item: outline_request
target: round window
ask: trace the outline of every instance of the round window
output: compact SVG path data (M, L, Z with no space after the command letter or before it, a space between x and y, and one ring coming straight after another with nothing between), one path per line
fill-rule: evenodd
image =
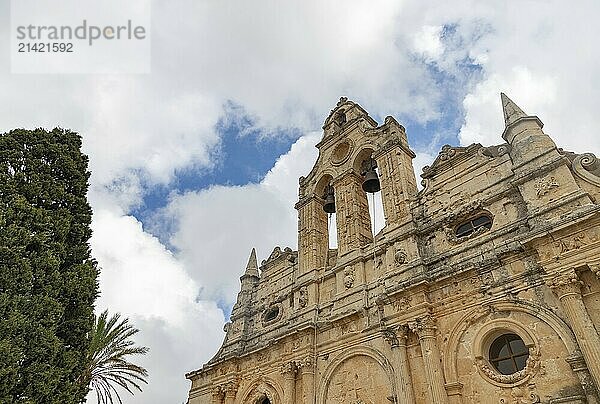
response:
M503 334L494 340L491 345L489 351L489 362L497 371L504 375L509 375L517 372L525 368L527 360L529 356L529 350L522 339L517 334Z
M278 306L274 306L266 311L264 315L264 321L267 322L273 321L277 319L279 315L279 308Z

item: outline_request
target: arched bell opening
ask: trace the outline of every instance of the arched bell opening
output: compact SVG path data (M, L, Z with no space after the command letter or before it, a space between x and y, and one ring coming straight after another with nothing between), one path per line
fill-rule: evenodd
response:
M373 237L379 233L379 231L385 227L385 220L381 189L381 185L377 163L373 157L373 149L369 148L364 148L356 157L353 167L356 173L360 173L362 180L361 189L365 192L368 206L368 214L370 218L371 230Z
M315 189L315 194L323 200L323 207L322 212L318 212L325 218L327 224L327 228L328 248L333 249L337 247L337 229L336 220L335 189L332 184L333 178L330 174L326 174L319 180Z

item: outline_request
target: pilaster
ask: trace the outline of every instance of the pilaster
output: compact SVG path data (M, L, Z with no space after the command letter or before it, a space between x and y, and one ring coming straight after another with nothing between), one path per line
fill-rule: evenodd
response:
M585 394L588 404L599 404L598 398L594 384L592 380L584 359L580 352L576 352L575 354L570 356L566 358L567 363L570 365L572 369L576 374L580 381L580 383Z
M581 288L582 283L579 279L575 271L571 269L551 279L548 283L550 287L561 303L566 317L574 333L594 383L597 390L600 383L600 338L593 324L582 299Z
M377 163L381 185L381 194L385 220L387 225L401 223L410 212L408 205L409 198L417 193L416 181L412 163L412 160L415 156L413 152L407 149L402 148L400 138L398 140L384 147L374 154Z
M237 393L238 385L238 384L234 382L231 382L226 384L223 388L225 395L225 397L224 404L235 404L235 398Z
M362 189L362 178L354 172L348 172L336 180L334 184L336 205L336 216L338 247L338 256L341 256L349 252L357 249L373 241L369 211L366 193Z
M218 386L216 386L212 388L211 393L211 403L214 404L223 404L224 394L223 390Z
M296 390L296 372L297 370L295 362L287 362L282 366L281 371L284 381L284 392L283 403L295 403Z
M418 335L425 367L427 382L428 384L429 402L439 404L447 404L448 400L445 385L439 350L436 337L436 328L435 319L429 314L417 319L409 324L410 329Z
M298 227L298 237L299 255L298 262L300 275L315 269L320 268L325 266L329 247L328 234L327 214L323 210L323 205L321 199L314 195L301 200L296 206L299 218Z
M408 327L403 325L394 330L387 330L383 333L386 340L390 345L392 353L393 366L396 369L395 374L398 398L400 403L413 404L415 403L414 391L412 382L412 378L409 365L408 358L406 341L408 336Z
M303 404L314 404L315 402L314 386L315 382L315 376L314 361L312 355L309 355L300 362L298 366L302 376L302 386Z

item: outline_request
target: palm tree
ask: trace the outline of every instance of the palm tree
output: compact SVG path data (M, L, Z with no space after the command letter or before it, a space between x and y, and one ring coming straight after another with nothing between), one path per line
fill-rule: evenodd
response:
M139 331L130 324L127 318L120 321L120 313L115 314L108 320L108 310L104 310L95 320L91 333L91 343L88 351L87 366L81 378L82 382L96 392L98 404L113 404L115 397L119 404L123 404L116 386L120 386L132 394L134 388L141 392L140 383L147 383L146 379L148 375L147 370L128 361L128 357L132 355L145 355L148 351L147 347L136 346L130 338Z

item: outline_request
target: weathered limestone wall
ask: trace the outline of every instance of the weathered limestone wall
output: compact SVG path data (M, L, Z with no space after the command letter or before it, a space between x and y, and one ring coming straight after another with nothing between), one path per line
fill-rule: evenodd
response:
M299 251L276 248L259 268L252 253L220 352L202 368L186 375L192 381L189 404L275 404L381 403L447 404L599 403L600 369L600 162L591 154L578 155L557 149L537 117L529 116L502 94L506 128L501 137L507 142L497 146L443 147L437 159L422 173L424 190L417 191L405 129L389 116L381 127L359 106L343 97L324 123L319 157L312 171L300 180L298 210ZM374 238L365 194L361 187L363 162L372 158L377 161L386 225ZM493 365L490 347L499 337L516 334L529 355L506 375ZM323 191L327 184L334 186L339 249L328 249L327 215L322 211ZM465 225L473 227L466 235L457 231Z

